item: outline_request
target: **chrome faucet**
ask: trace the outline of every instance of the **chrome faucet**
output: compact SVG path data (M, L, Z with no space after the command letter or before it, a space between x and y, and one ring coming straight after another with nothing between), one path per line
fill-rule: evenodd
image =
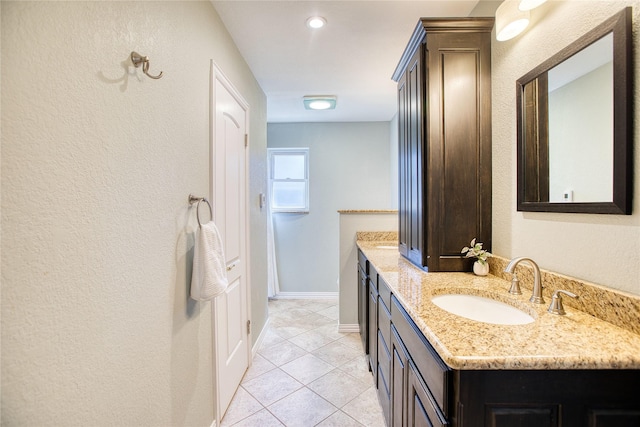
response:
M515 276L514 270L519 263L523 261L528 261L531 265L533 269L534 273L534 278L533 293L529 301L535 303L542 304L545 302L542 295L542 288L540 271L538 266L532 259L525 257L519 257L511 260L505 269L504 272L512 274ZM519 280L515 277L514 280L516 282ZM512 289L514 288L514 284L512 282ZM511 293L517 293L513 292L510 290ZM518 289L519 292L519 286Z

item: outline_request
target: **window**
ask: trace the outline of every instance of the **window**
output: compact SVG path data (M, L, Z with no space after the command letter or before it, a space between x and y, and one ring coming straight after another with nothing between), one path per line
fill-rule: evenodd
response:
M268 149L269 167L270 203L272 212L309 212L308 156L309 148L274 148Z

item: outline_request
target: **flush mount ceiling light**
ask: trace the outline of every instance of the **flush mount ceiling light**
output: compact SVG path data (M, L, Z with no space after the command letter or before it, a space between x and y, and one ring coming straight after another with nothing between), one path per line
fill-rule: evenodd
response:
M498 8L496 11L496 39L499 41L506 41L518 35L528 26L530 13L529 11L523 11L519 9L518 0L505 0Z
M520 10L524 11L531 10L539 6L547 1L548 0L520 0L519 7Z
M314 110L322 110L335 109L336 105L337 97L335 96L316 95L312 96L304 96L303 101L305 109Z
M324 27L326 24L326 19L322 17L318 16L312 16L314 17L309 17L306 22L307 26L312 29L316 29Z

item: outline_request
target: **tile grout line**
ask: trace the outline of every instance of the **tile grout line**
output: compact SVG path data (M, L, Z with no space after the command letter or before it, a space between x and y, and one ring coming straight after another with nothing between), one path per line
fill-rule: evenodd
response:
M296 382L300 386L266 405L255 394L250 392L245 386L244 378L240 385L243 391L259 405L259 409L251 413L241 414L242 418L235 420L229 426L239 425L244 421L264 410L277 421L287 427L287 422L270 409L279 402L292 396L304 390L327 404L331 412L318 421L314 421L314 426L319 425L338 413L359 425L363 425L363 421L342 410L360 398L362 394L369 391L373 385L343 369L345 365L352 363L357 364L362 355L362 350L358 338L354 339L355 333L327 332L329 325L336 326L337 320L326 316L337 309L337 302L327 303L319 303L315 300L278 300L277 308L271 309L272 304L270 299L270 316L274 320L270 323L268 333L272 333L278 338L270 338L275 342L268 346L260 348L257 353L264 361L273 366L254 376L246 382L257 380L261 377L276 370L281 374ZM344 396L349 399L339 404L333 403L335 397L330 400L309 386L323 378L327 379L330 374L346 375L353 383L363 387L364 391L359 391L355 397ZM309 355L310 355L332 368L328 372L324 372L317 377L313 376L305 382L281 368ZM304 352L290 360L278 361L274 362L262 353L266 349L280 345L285 342ZM317 333L322 339L323 344L310 350L305 347L314 347L313 343L302 347L303 340L302 336L313 332ZM286 327L298 327L301 331L294 330L289 332L296 333L286 337L278 333L278 329ZM297 319L289 313L295 310L305 310L310 313ZM314 353L325 347L328 348L324 357ZM346 355L347 360L339 359L340 349ZM320 308L316 311L303 308L312 305ZM237 392L232 401L232 405L239 396ZM316 315L321 316L314 321L311 317ZM297 345L295 339L302 343Z

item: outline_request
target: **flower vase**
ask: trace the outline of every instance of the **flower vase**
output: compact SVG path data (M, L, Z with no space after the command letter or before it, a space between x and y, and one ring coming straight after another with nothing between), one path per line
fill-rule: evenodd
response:
M473 265L473 271L475 275L480 276L486 276L489 272L489 264L485 262L486 263L482 263L479 261L475 261Z

